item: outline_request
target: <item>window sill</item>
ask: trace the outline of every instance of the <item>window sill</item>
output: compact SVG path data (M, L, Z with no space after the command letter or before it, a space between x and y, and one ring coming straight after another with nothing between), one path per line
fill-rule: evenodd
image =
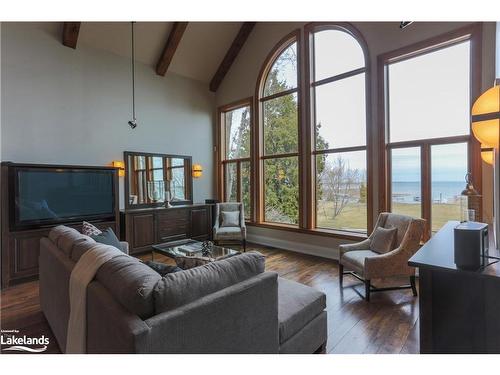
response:
M341 231L337 230L319 229L308 229L300 228L296 226L287 224L265 223L257 223L247 222L246 225L254 227L270 229L287 231L312 235L342 239L349 240L357 241L361 241L369 237L365 234Z

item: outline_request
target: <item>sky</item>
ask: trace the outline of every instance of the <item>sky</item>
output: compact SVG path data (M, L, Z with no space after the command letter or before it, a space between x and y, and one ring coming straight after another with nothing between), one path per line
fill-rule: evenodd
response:
M468 41L443 49L389 65L388 73L390 142L470 134L470 43Z
M459 144L437 145L431 147L431 179L434 181L464 181L465 175L467 171L467 143L457 143ZM392 149L392 180L395 182L409 182L420 181L420 148L416 147L408 148Z

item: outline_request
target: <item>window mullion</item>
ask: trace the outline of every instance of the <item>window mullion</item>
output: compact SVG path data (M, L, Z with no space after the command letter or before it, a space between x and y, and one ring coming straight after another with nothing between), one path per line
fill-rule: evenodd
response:
M431 221L431 207L432 203L431 180L431 156L430 154L431 150L430 145L424 143L421 147L421 185L422 207L421 205L422 212L422 216L426 221L426 227L424 235L424 240L430 239Z
M242 202L242 197L241 178L241 161L238 161L236 162L237 170L236 176L237 180L237 190L236 195L237 193L237 198L238 202Z
M316 87L326 84L339 81L348 78L361 74L366 73L366 67L363 67L334 76L322 79L311 83L311 86Z

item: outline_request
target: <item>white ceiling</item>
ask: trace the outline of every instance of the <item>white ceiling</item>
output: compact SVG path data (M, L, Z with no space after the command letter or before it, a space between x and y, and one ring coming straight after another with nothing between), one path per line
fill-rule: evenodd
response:
M188 25L168 70L177 74L208 83L211 79L241 26L241 22L190 22ZM126 22L82 22L80 29L77 48L83 44L98 49L108 51L117 55L128 57L131 55L131 24ZM172 22L136 22L135 27L135 48L136 60L155 68L157 62L162 52L172 27Z

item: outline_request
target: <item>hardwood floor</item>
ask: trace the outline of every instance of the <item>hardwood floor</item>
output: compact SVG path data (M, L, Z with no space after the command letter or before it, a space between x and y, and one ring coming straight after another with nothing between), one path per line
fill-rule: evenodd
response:
M338 266L336 261L262 246L248 245L247 250L256 250L266 255L266 270L276 272L282 277L309 285L327 294L328 332L327 353L418 353L419 349L418 338L418 299L412 296L411 290L399 290L371 294L371 302L367 303L362 297L364 286L357 280L350 276L344 277L344 288L339 289ZM44 334L50 338L49 353L58 353L59 349L39 306L38 281L33 281L2 290L0 303L1 307L0 325L2 330L17 329L23 334L37 336ZM161 255L155 254L155 260L172 264L172 260ZM375 286L388 286L380 281L374 280ZM407 280L393 280L392 283L407 283ZM145 260L151 259L151 255L147 254L140 257Z

